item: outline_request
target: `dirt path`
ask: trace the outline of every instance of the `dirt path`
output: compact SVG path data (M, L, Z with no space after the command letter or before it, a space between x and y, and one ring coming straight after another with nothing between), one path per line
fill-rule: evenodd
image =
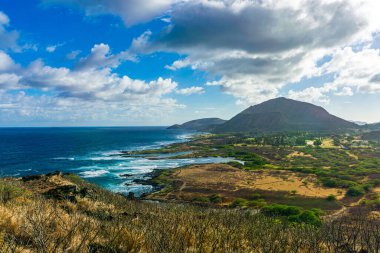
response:
M178 190L178 192L176 194L176 198L179 199L180 199L180 195L182 192L182 191L186 186L186 182L184 181L182 181L182 184Z
M360 203L364 198L364 197L355 202L350 204L351 205L343 205L343 207L339 210L336 212L329 215L324 216L325 218L330 219L336 219L343 216L349 212L350 208L354 207L359 205Z

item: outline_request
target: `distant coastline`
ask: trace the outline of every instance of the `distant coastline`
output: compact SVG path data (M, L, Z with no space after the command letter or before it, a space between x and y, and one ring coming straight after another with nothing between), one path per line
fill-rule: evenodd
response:
M146 175L157 169L166 169L194 163L201 163L210 162L206 158L198 161L191 159L165 159L164 155L155 160L143 156L127 157L123 156L123 151L139 151L149 149L159 149L171 144L185 142L202 133L190 130L166 130L166 127L79 127L73 128L69 127L53 128L0 128L0 172L1 176L23 176L37 174L45 174L55 171L61 171L65 173L75 173L89 181L109 190L126 194L132 191L137 195L152 191L152 186L135 183L147 179Z

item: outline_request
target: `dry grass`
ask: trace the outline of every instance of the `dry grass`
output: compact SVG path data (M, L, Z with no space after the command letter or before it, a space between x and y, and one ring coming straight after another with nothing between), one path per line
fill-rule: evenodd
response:
M336 146L334 146L334 142L333 139L329 138L326 138L322 140L322 144L321 147L324 148L339 148Z
M305 154L302 152L296 151L292 153L287 156L290 160L291 159L295 157L299 157L308 158L315 160L317 160L317 158L316 158L310 154Z
M244 197L238 194L240 193L244 194L248 191L254 192L258 190L277 192L288 192L302 197L325 198L330 195L335 195L339 199L344 198L344 193L341 189L331 188L325 188L318 185L314 176L310 175L302 176L299 174L283 171L246 171L224 164L206 164L204 165L194 165L179 169L170 175L168 178L174 185L173 189L164 195L160 194L152 194L151 198L177 199L190 200L197 197L203 196L207 196L211 194L220 194L228 200L232 200L237 197Z
M277 218L266 217L250 210L204 208L190 205L180 205L148 203L128 200L124 197L104 190L84 182L77 178L71 178L79 189L87 188L89 193L84 196L79 194L69 200L46 198L42 187L44 183L49 190L68 185L69 177L53 176L30 181L20 184L13 182L19 187L25 187L24 194L12 199L6 203L0 203L0 252L41 252L45 253L52 252L142 252L251 252L255 253L268 252L357 252L351 249L363 249L367 252L377 252L380 246L376 240L379 226L377 221L364 219L365 215L360 215L358 219L346 219L334 221L320 227L303 224L282 222ZM200 170L195 170L198 176L206 175ZM228 175L236 171L227 167ZM220 173L220 167L212 170ZM355 230L355 238L351 235ZM358 232L354 227L361 228Z
M352 158L356 160L359 160L359 157L356 155L352 153L347 151L346 153Z

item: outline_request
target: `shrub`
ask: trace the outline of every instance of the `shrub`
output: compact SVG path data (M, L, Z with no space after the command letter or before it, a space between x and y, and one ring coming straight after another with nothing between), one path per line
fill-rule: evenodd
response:
M0 181L0 202L2 203L6 203L12 199L19 197L23 192L21 188L17 186L13 183L9 182Z
M209 199L212 203L219 203L223 202L223 200L221 196L217 194L210 196Z
M266 214L264 215L275 216L283 216L298 215L302 212L301 208L293 206L282 205L278 204L274 204L272 205L268 205L263 207L262 209L262 213Z
M252 207L256 207L260 208L266 205L267 204L264 199L258 199L256 200L252 200L248 201L248 206Z
M351 187L356 186L356 183L352 181L339 179L335 178L321 178L321 181L324 187L335 188L337 187L342 188L347 188Z
M206 197L197 197L192 200L196 202L206 203L210 202L210 199Z
M248 205L248 201L246 199L240 198L236 198L231 204L230 206L233 207L243 207Z
M348 196L352 197L356 197L361 196L365 194L365 192L363 188L359 186L351 186L348 190L346 194Z
M244 165L242 163L235 161L231 161L227 163L229 165L233 167L235 167L241 169L242 169Z
M256 200L260 199L261 195L258 193L254 193L250 195L249 199L252 200Z
M363 185L363 189L367 192L368 192L375 186L369 183L368 183Z
M297 138L296 137L295 144L298 146L305 146L306 145L306 141L305 138L301 137Z
M330 194L326 199L326 200L331 201L335 201L336 200L336 196L332 194Z
M334 179L326 178L322 178L321 180L324 187L329 187L333 188L334 187L338 187L338 181Z
M275 204L273 205L268 205L263 207L261 211L264 215L271 216L285 217L288 221L293 222L306 223L317 226L321 225L320 215L323 213L321 210L317 209L308 210L304 210L301 208L293 206Z
M312 211L307 210L303 212L298 217L300 222L309 223L307 224L317 225L317 226L321 225L321 221L319 217L316 213Z

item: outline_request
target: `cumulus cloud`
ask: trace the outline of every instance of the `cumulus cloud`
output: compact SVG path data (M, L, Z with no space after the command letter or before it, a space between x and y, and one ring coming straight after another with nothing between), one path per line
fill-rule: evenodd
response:
M129 50L130 51L133 53L142 53L146 52L147 48L148 48L150 36L152 35L152 33L149 29L148 31L146 31L138 37L134 39L133 40L131 46Z
M50 45L45 48L45 49L48 53L52 53L56 51L57 49L58 48L64 45L64 43L59 43L61 44Z
M75 68L71 69L64 67L52 67L47 65L41 60L37 60L23 68L16 64L8 54L0 51L0 114L3 118L16 114L22 117L36 117L53 120L76 119L91 120L90 118L98 120L113 119L119 117L132 117L131 113L144 117L162 115L163 111L167 113L177 108L185 107L170 96L179 93L187 94L201 92L198 88L194 87L188 90L182 90L178 88L178 84L171 79L165 79L160 77L155 80L148 82L116 74L113 70L123 61L129 59L124 51L118 54L112 54L108 45L104 44L98 44L93 47L89 55L78 60ZM28 89L38 89L43 95L28 95ZM17 92L20 87L24 88L22 92Z
M76 1L58 0L42 0L46 3L62 3L75 5L85 10L88 15L112 14L120 16L128 26L147 21L159 17L169 24L157 35L148 30L132 42L132 51L138 53L149 53L157 51L175 52L186 56L164 67L173 71L187 67L207 72L211 81L207 84L219 85L221 90L236 97L239 102L255 103L278 95L284 86L315 76L320 76L319 62L323 57L343 48L351 47L360 49L371 44L374 35L380 31L380 17L377 13L380 8L380 2L376 0L357 1L353 0L307 0L281 1L263 0L259 1L239 0L158 0L151 1L123 0L110 1L100 0L93 1L85 0ZM339 88L335 87L335 95L346 95L360 91L377 91L377 85L373 82L365 86L355 87ZM324 94L333 92L320 89Z
M4 13L0 11L0 25L7 25L10 21L8 16Z
M332 56L332 59L318 68L319 75L330 74L334 74L333 86L340 87L351 86L360 89L364 86L370 85L376 86L376 78L376 74L380 73L380 50L378 49L365 48L359 51L355 51L352 47L346 47L336 51Z
M48 66L44 64L42 60L37 60L31 63L27 68L22 71L22 79L19 81L24 85L41 89L51 89L56 91L60 97L73 97L88 100L96 99L107 101L117 101L127 99L141 101L149 100L150 95L153 101L175 90L177 84L170 79L165 79L159 78L155 81L147 83L139 80L134 80L126 76L120 76L111 71L115 68L123 61L127 59L124 52L115 55L110 53L110 49L108 45L104 44L98 44L93 47L90 54L86 57L81 58L73 70L64 67L58 68Z
M22 115L50 117L74 118L83 115L105 119L113 114L122 117L132 114L156 114L160 111L183 107L171 96L178 95L200 94L204 92L203 87L192 87L181 89L174 80L159 78L149 82L119 75L116 70L122 61L135 61L135 54L147 54L159 51L178 53L180 58L165 67L173 72L184 67L208 73L207 85L220 87L221 91L234 96L239 104L254 104L280 95L284 86L290 86L288 97L307 101L328 103L332 96L352 96L358 93L380 93L380 62L379 49L370 48L375 35L380 33L380 2L376 0L306 0L282 1L262 0L258 1L232 0L116 0L112 1L100 0L41 0L46 4L60 3L80 7L89 15L111 14L120 16L128 27L158 18L166 23L164 29L158 33L147 31L135 39L128 51L113 53L107 44L94 45L90 54L75 61L73 68L47 66L42 60L37 60L22 68L5 52L20 49L17 45L18 32L11 30L8 16L0 11L0 113L2 117L16 110ZM291 85L307 78L331 76L330 81L297 91ZM30 96L23 92L16 93L20 87L40 90L51 95ZM74 51L66 56L72 60L76 59L81 51ZM46 50L54 51L53 47Z
M10 71L16 68L17 66L16 64L10 56L3 51L0 50L0 73Z
M192 65L192 64L190 60L186 58L187 59L182 59L175 61L170 65L166 65L165 68L171 70L175 71L176 70L187 67Z
M48 5L54 3L59 3L69 5L77 6L85 10L86 15L92 16L96 15L111 14L117 15L121 17L127 26L130 26L139 23L150 21L151 19L161 15L169 9L171 5L180 1L178 0L151 0L147 1L137 0L111 0L113 1L105 0L43 0L42 2Z
M214 6L206 3L213 1L198 2L187 2L185 9L182 5L173 11L171 16L172 24L162 34L159 42L171 49L175 48L187 51L192 48L208 50L220 49L241 50L252 53L274 53L303 48L308 49L318 47L329 47L350 39L352 35L365 27L366 22L358 16L352 6L340 1L325 3L321 1L306 1L302 9L286 6L268 6L258 1L218 1L223 4ZM237 10L236 6L240 2L246 4Z
M108 45L101 43L103 44L98 44L94 46L91 50L91 54L89 56L81 58L79 62L75 68L83 70L91 69L114 68L119 66L120 62L127 60L135 61L135 58L127 52L125 51L115 55L111 53L111 51Z
M187 2L172 8L171 17L171 24L155 38L150 46L154 49L178 52L188 56L184 59L180 59L165 67L172 70L189 67L207 72L212 80L207 85L218 85L223 91L236 97L238 102L248 104L257 103L278 96L284 86L309 78L334 72L318 66L320 60L324 57L342 49L355 47L361 50L371 43L373 34L379 31L380 23L378 16L374 11L380 7L379 3L375 1L278 1L205 1ZM289 96L316 101L328 101L328 93L335 91L335 95L351 95L357 91L371 90L373 93L377 90L374 84L358 87L354 87L334 84L323 87L313 87L304 91L290 91ZM356 75L350 70L344 81L348 80L351 74ZM339 79L334 82L342 82L343 71ZM367 81L373 75L366 72ZM373 60L366 58L367 64ZM371 65L372 73L376 69Z
M126 101L122 101L111 103L104 101L97 101L96 103L76 98L70 98L54 97L47 95L31 96L22 91L10 94L6 93L0 91L0 117L3 122L24 122L28 120L34 121L37 120L41 122L61 122L64 124L78 124L78 122L101 122L111 124L123 124L127 119L130 124L135 121L139 123L142 119L147 122L157 122L160 118L164 117L174 109L184 107L171 98L163 99L158 103L153 106L142 107L141 103L135 103Z
M357 93L380 93L380 84L378 79L380 71L380 50L378 49L365 48L356 52L352 47L345 47L335 51L331 56L331 60L315 68L315 72L313 76L333 75L333 81L326 83L321 87L310 87L300 91L289 90L289 97L296 98L303 100L324 102L328 101L328 97L332 94L338 96L351 96Z
M329 103L330 101L329 97L325 94L332 90L331 87L325 86L321 87L310 87L300 91L296 91L290 90L288 94L288 97L294 99L309 102L316 102Z
M47 52L51 53L55 52L55 51L57 47L58 46L52 45L51 46L47 46L46 49Z
M19 83L20 77L12 72L16 71L20 68L19 67L8 54L0 50L0 90L3 90L10 87L19 87Z
M19 51L20 47L18 46L17 41L19 37L19 33L16 31L10 31L8 28L10 23L10 19L9 18L6 14L1 11L0 12L0 49L6 50L10 49L15 51Z
M172 70L189 67L207 72L216 81L210 81L208 85L219 85L221 90L236 97L239 103L252 104L277 96L281 88L290 83L298 82L303 79L318 75L317 63L322 57L343 46L366 41L373 31L380 27L362 13L363 8L352 2L346 1L292 1L287 3L283 1L194 1L183 3L171 11L171 24L156 38L151 46L156 49L178 52L189 56L184 59L180 59L165 67ZM327 101L323 89L321 94L316 94L312 98ZM311 89L304 92L310 93L317 89Z
M178 89L176 92L177 94L186 95L199 94L203 94L205 92L203 87L198 87L195 86L191 87L182 89Z
M72 60L76 59L81 52L81 50L75 50L73 51L72 51L66 55L66 57L68 60Z
M380 17L377 12L380 8L380 2L376 0L306 0L282 1L262 0L258 1L240 0L158 0L151 1L123 0L108 1L101 0L92 1L43 0L46 4L59 2L79 6L89 15L112 14L120 16L128 26L147 21L159 17L167 23L166 27L157 35L148 30L132 42L131 52L148 54L157 51L176 52L182 57L165 68L173 71L188 67L208 73L210 80L207 85L218 85L223 91L236 97L238 102L248 104L257 103L278 95L284 86L325 73L332 73L319 67L319 63L324 56L333 54L344 48L354 48L359 51L369 47L375 35L380 31ZM313 98L327 101L325 96L334 95L351 95L357 92L374 92L378 91L377 78L370 74L370 84L361 84L355 87L351 84L346 86L334 84L328 88L314 87L303 92L314 94ZM298 94L302 92L290 89ZM339 77L342 82L342 72Z
M337 96L353 96L354 94L351 87L343 87L341 90L335 93L333 93Z

